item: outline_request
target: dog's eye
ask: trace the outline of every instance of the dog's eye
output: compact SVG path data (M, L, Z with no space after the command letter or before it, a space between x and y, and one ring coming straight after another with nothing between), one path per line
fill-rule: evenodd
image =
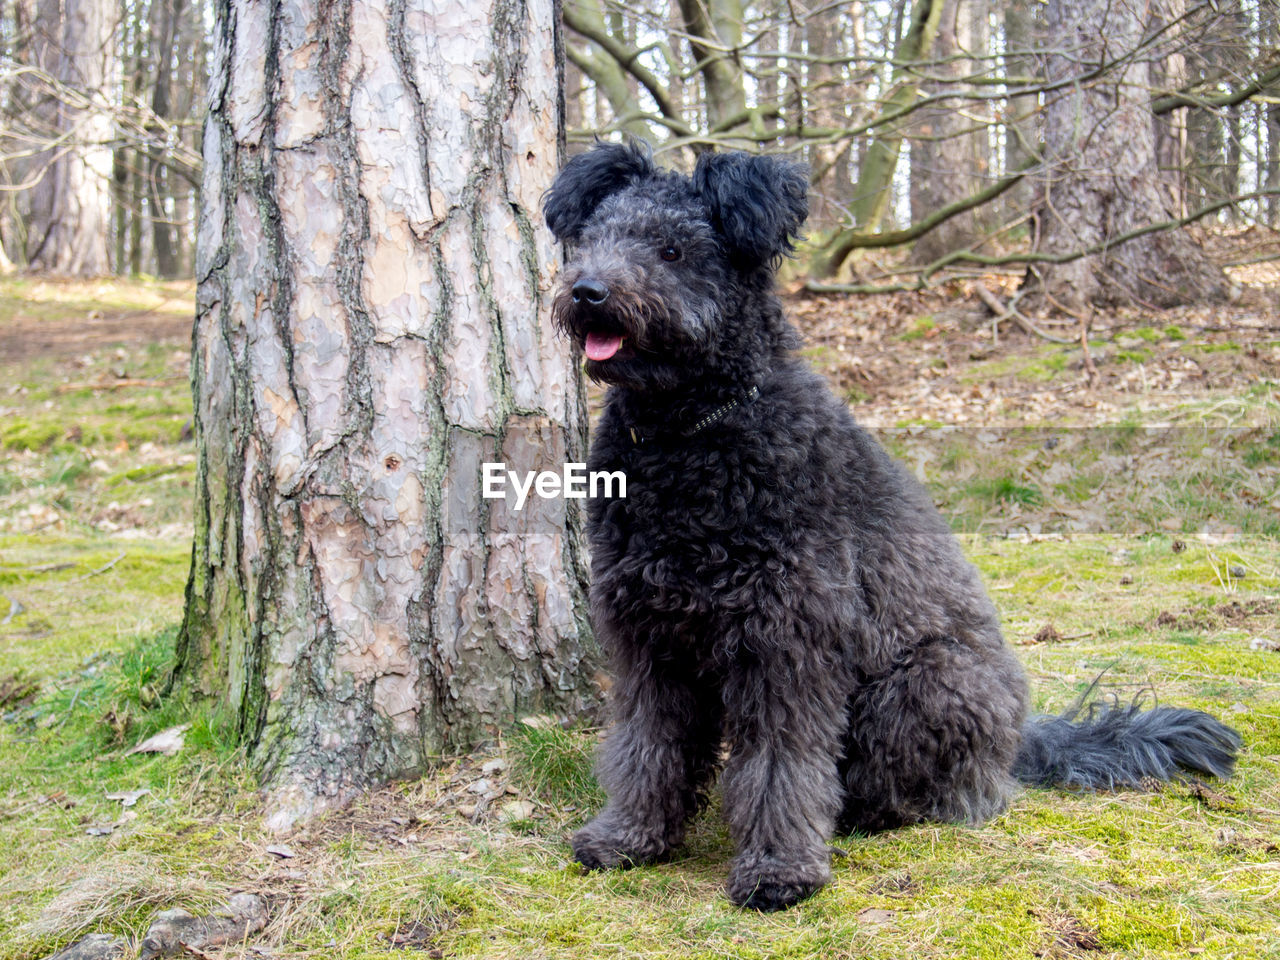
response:
M662 249L660 255L663 260L669 262L673 262L681 258L681 252L677 246L669 245Z

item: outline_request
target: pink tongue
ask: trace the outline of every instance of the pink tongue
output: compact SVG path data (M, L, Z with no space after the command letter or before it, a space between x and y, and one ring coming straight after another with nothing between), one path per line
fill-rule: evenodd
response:
M603 361L609 359L622 347L623 337L619 335L610 335L593 332L589 332L586 337L584 347L586 356L593 361Z

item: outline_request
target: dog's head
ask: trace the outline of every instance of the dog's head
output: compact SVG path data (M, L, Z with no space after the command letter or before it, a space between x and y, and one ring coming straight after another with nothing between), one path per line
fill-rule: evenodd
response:
M782 158L734 153L701 156L692 177L655 168L647 151L636 145L601 144L571 159L559 175L544 200L545 219L552 232L572 250L553 303L553 320L584 349L591 378L643 389L674 389L714 370L719 362L739 351L765 349L766 334L749 326L763 321L747 308L750 298L768 295L778 262L789 252L807 213L807 178L804 166Z

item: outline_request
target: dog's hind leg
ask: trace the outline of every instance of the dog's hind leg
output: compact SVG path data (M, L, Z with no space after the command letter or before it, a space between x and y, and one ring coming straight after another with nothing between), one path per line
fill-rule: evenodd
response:
M736 665L725 688L726 728L730 753L721 781L726 818L740 850L731 869L727 892L733 903L761 910L779 910L812 894L830 879L830 838L841 799L837 760L844 721L844 694L834 665L799 648L775 650L756 663Z
M572 838L574 857L590 869L635 865L659 860L682 841L688 819L693 815L717 765L721 740L721 713L717 689L698 687L696 678L651 663L623 669L613 689L615 722L601 749L595 773L608 795L608 805Z
M978 649L947 639L924 643L885 674L863 681L850 698L848 731L842 768L845 793L840 829L870 832L922 821L979 823L1003 810L1017 785L1009 772L1018 748L1027 695L1023 672L1009 649L994 644Z

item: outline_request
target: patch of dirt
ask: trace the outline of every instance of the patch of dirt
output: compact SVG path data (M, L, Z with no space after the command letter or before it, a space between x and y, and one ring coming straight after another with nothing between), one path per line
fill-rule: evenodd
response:
M85 317L48 319L17 315L0 322L0 363L20 362L40 357L68 358L110 347L136 347L157 343L168 343L185 346L190 342L193 317L156 308L143 311L92 311Z
M324 852L330 845L356 835L375 846L434 854L463 855L472 845L473 827L501 831L513 819L542 819L545 815L542 805L527 797L508 780L508 763L501 757L467 756L451 760L430 776L423 777L408 788L401 783L368 790L349 805L312 820L259 859L273 876L297 879L327 857ZM519 817L511 816L510 807L522 804Z
M1229 603L1215 608L1213 612L1228 622L1235 624L1258 617L1273 617L1280 613L1280 601L1268 598L1261 598L1242 602L1234 599Z
M15 708L31 704L39 690L39 682L31 678L26 677L17 673L0 678L0 708Z
M1219 829L1215 834L1215 839L1218 849L1248 856L1263 856L1272 857L1280 853L1280 841L1276 837L1256 836L1242 836L1234 828L1227 826Z
M458 924L460 914L456 911L444 911L440 914L430 916L425 919L416 919L401 925L392 933L385 937L392 947L402 949L411 949L425 952L429 958L440 958L444 956L444 951L435 945L440 935Z
M1193 779L1188 781L1183 785L1188 796L1210 810L1237 813L1243 812L1244 808L1239 799L1223 790L1216 789L1212 784L1199 780ZM1169 789L1177 789L1176 786Z
M1280 363L1280 323L1275 291L1252 289L1238 303L1216 307L1190 307L1161 311L1128 309L1096 314L1089 328L1091 360L1098 374L1091 378L1080 343L1079 322L1037 318L1037 326L1072 343L1057 346L1005 323L993 338L990 312L973 293L968 281L928 292L881 295L818 295L799 290L784 297L786 309L805 337L804 353L850 401L859 420L871 427L891 426L906 420L928 419L948 424L1098 423L1116 420L1139 400L1146 406L1181 405L1210 390L1238 391L1275 376Z
M894 897L907 896L914 896L920 889L920 885L906 870L883 877L872 884L870 891L873 895Z
M1274 619L1280 612L1280 601L1269 598L1258 598L1245 601L1237 600L1211 608L1188 607L1179 612L1162 611L1154 618L1156 626L1184 631L1216 629L1225 626L1238 626L1248 624L1258 618Z
M1035 644L1042 644L1057 643L1063 641L1063 636L1052 623L1045 623L1037 632L1034 636L1032 642Z
M1068 914L1051 914L1039 917L1044 922L1051 941L1046 948L1035 951L1035 955L1042 957L1066 957L1077 956L1083 953L1103 950L1103 945L1099 934L1085 925L1082 921Z

